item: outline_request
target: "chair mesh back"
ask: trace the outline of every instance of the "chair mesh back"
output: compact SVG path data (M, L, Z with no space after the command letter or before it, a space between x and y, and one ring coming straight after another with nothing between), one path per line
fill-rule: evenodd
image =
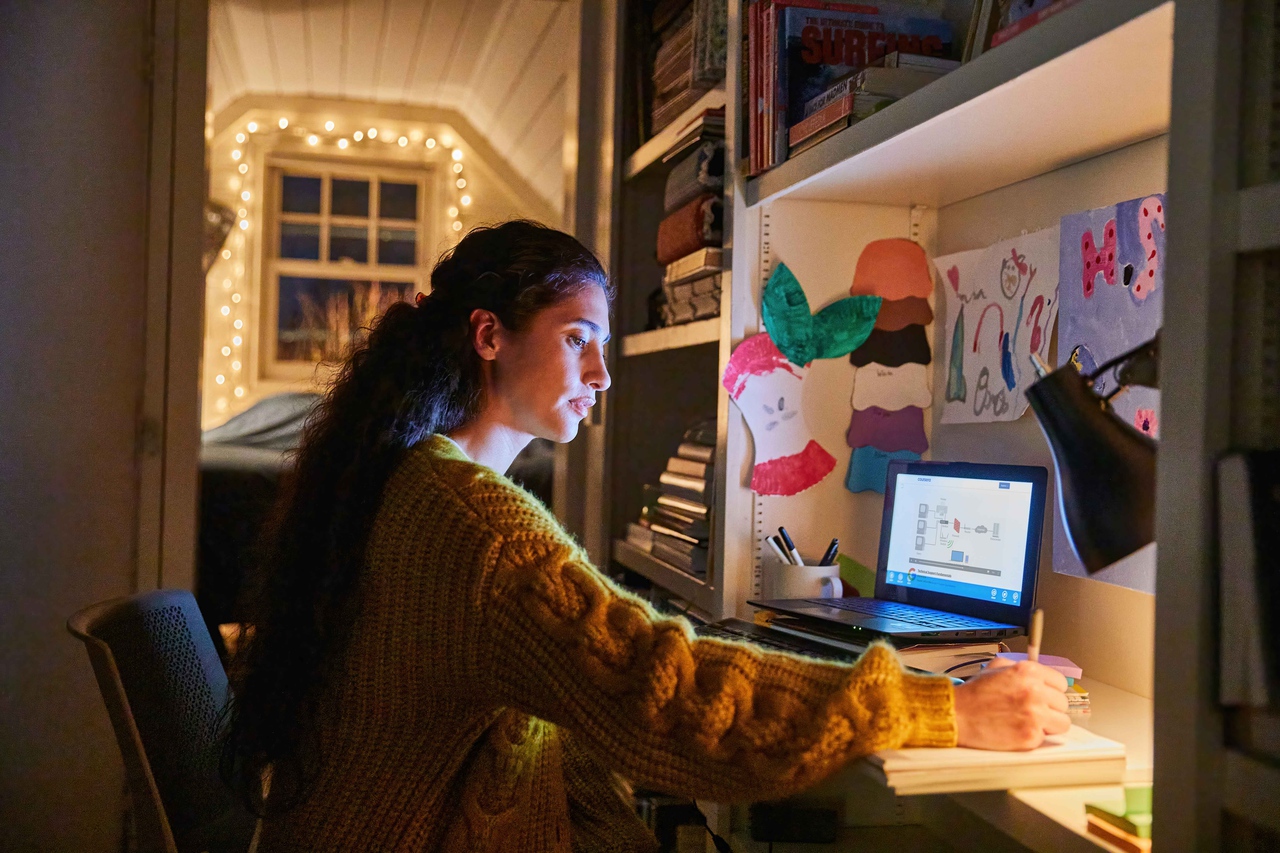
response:
M243 815L245 819L232 821L252 829L252 822L218 775L220 723L229 695L227 677L193 597L187 592L159 591L124 600L94 626L91 632L110 647L178 849L205 849L210 839L203 838L206 828Z

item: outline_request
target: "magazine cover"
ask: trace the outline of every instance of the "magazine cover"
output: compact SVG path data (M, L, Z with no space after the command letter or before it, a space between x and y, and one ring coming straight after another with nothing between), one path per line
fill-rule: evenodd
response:
M841 76L857 71L893 51L945 58L952 57L952 29L946 20L921 16L926 10L880 5L861 5L830 3L812 3L806 6L780 0L778 28L779 74L776 113L783 122L782 131L802 119L805 103L821 94Z

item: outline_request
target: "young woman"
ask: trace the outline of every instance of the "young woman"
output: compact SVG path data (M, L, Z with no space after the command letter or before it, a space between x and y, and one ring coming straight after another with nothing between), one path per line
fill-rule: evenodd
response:
M599 262L570 235L519 220L470 232L433 270L431 295L391 308L348 362L306 431L289 500L278 523L263 612L240 673L225 757L249 790L265 770L272 777L260 850L641 851L655 846L627 799L627 783L719 801L767 800L802 790L861 754L902 745L1028 748L1067 726L1064 680L1037 664L998 669L954 689L948 679L907 674L888 646L875 646L850 667L695 637L684 619L664 618L602 576L544 506L501 474L533 436L568 442L610 380L605 361L611 291Z

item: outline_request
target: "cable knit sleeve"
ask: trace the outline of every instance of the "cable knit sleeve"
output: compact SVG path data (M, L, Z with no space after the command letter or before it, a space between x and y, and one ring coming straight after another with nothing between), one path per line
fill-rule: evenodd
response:
M525 525L505 532L489 573L476 674L503 703L562 726L634 783L679 795L733 802L781 797L810 786L855 757L880 749L906 745L952 746L956 738L952 688L948 679L907 674L890 647L875 644L853 667L763 651L747 645L694 637L686 620L660 617L647 604L613 585L588 562L584 553L549 517L546 525Z

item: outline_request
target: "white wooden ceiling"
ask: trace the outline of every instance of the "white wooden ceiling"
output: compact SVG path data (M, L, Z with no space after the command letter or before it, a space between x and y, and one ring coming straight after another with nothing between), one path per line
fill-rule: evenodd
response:
M210 9L209 106L215 113L245 94L328 97L451 108L466 118L557 211L563 208L562 150L566 112L566 77L577 56L573 46L575 4L551 0L212 0Z

